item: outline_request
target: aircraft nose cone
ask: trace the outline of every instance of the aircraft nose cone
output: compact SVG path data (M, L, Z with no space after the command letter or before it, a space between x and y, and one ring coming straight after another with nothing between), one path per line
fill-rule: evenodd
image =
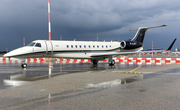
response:
M9 57L9 54L7 53L2 56L4 57Z

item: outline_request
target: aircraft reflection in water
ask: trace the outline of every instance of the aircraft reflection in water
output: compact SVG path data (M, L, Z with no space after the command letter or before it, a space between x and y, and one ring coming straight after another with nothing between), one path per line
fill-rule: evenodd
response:
M15 86L13 87L18 86L20 86L28 83L28 81L32 81L46 79L51 78L52 72L53 64L50 62L48 66L48 70L50 71L37 71L39 72L32 71L28 71L28 75L27 73L27 69L25 68L22 69L22 73L14 75L10 75L8 79L4 79L3 82L4 82L4 86ZM61 74L62 71L61 70L59 74Z
M29 82L27 81L33 81L37 80L48 79L55 76L67 74L73 74L74 71L75 72L88 71L89 69L89 64L87 65L83 65L83 67L81 66L77 67L77 66L72 64L71 66L67 65L59 64L59 66L53 67L53 62L48 62L48 68L45 67L45 70L44 68L40 68L40 70L35 69L37 68L31 70L30 68L29 70L25 68L22 69L22 73L14 75L10 75L8 79L4 79L4 86L18 86L23 85L27 83ZM91 70L104 70L107 68L101 67L92 67ZM73 72L71 72L72 70ZM83 68L85 69L82 69Z
M14 87L23 85L28 83L28 82L23 80L19 80L19 79L24 78L26 78L26 68L24 68L22 72L22 74L12 75L9 76L9 79L5 79L3 80L4 84L2 85L7 86L13 86Z
M48 69L47 67L30 69L23 68L22 71L22 73L14 75L10 75L9 78L10 79L5 79L3 80L4 84L4 86L11 86L15 87L16 86L20 86L26 84L31 82L29 81L43 80L50 79L48 78L54 77L60 75L72 74L76 74L78 72L84 72L88 71L95 72L100 70L104 70L111 69L107 64L101 64L105 66L101 67L92 67L91 66L91 64L83 65L75 65L72 64L71 66L67 65L58 64L60 65L58 66L53 66L53 63L51 62L48 63ZM92 88L93 87L100 87L101 85L109 87L109 85L124 84L136 81L136 80L143 79L143 77L142 75L138 75L138 77L133 77L126 79L119 79L118 81L104 82L108 85L103 85L104 83L97 85L90 84ZM117 64L117 65L112 67L115 69L118 68L119 65L119 68L127 68L127 67L131 68L132 67L122 65L123 66ZM89 71L89 68L90 66L92 68ZM84 68L86 69L84 70L82 70L82 68ZM133 68L135 67L133 66L132 66ZM65 68L67 69L64 69Z
M72 74L76 74L78 72L84 72L89 71L93 72L103 70L113 69L128 68L133 68L137 66L133 65L135 66L125 65L120 65L118 62L116 66L109 67L107 64L102 63L100 67L95 67L90 64L70 64L62 65L64 64L54 65L54 67L52 62L48 62L48 64L47 66L38 68L30 69L23 68L21 73L14 75L10 75L8 79L4 79L4 86L18 86L23 85L27 83L29 83L29 81L33 81L47 79L60 75ZM123 80L122 84L124 82ZM47 67L48 65L48 69Z

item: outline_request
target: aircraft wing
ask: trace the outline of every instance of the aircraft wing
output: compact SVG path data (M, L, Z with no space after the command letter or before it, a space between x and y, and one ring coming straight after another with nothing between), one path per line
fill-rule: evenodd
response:
M110 56L123 55L135 54L140 53L145 53L145 51L138 51L136 52L116 52L108 53L104 53L92 54L91 57L106 57ZM149 51L148 50L148 52L149 52Z
M134 54L143 53L156 52L162 52L160 51L137 51L133 52L116 52L108 53L104 53L92 54L91 57L106 57L111 56L124 55Z

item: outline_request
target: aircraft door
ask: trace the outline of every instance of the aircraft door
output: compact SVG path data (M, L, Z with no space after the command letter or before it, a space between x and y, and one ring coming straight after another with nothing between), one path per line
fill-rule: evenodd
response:
M51 41L45 41L46 47L46 55L51 56L53 53L53 46Z

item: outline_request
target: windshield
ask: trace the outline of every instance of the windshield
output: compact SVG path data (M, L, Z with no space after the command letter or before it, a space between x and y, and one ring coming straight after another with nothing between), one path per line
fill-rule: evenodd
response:
M41 43L36 43L35 47L41 47Z
M28 46L34 46L35 43L33 42L27 45Z

